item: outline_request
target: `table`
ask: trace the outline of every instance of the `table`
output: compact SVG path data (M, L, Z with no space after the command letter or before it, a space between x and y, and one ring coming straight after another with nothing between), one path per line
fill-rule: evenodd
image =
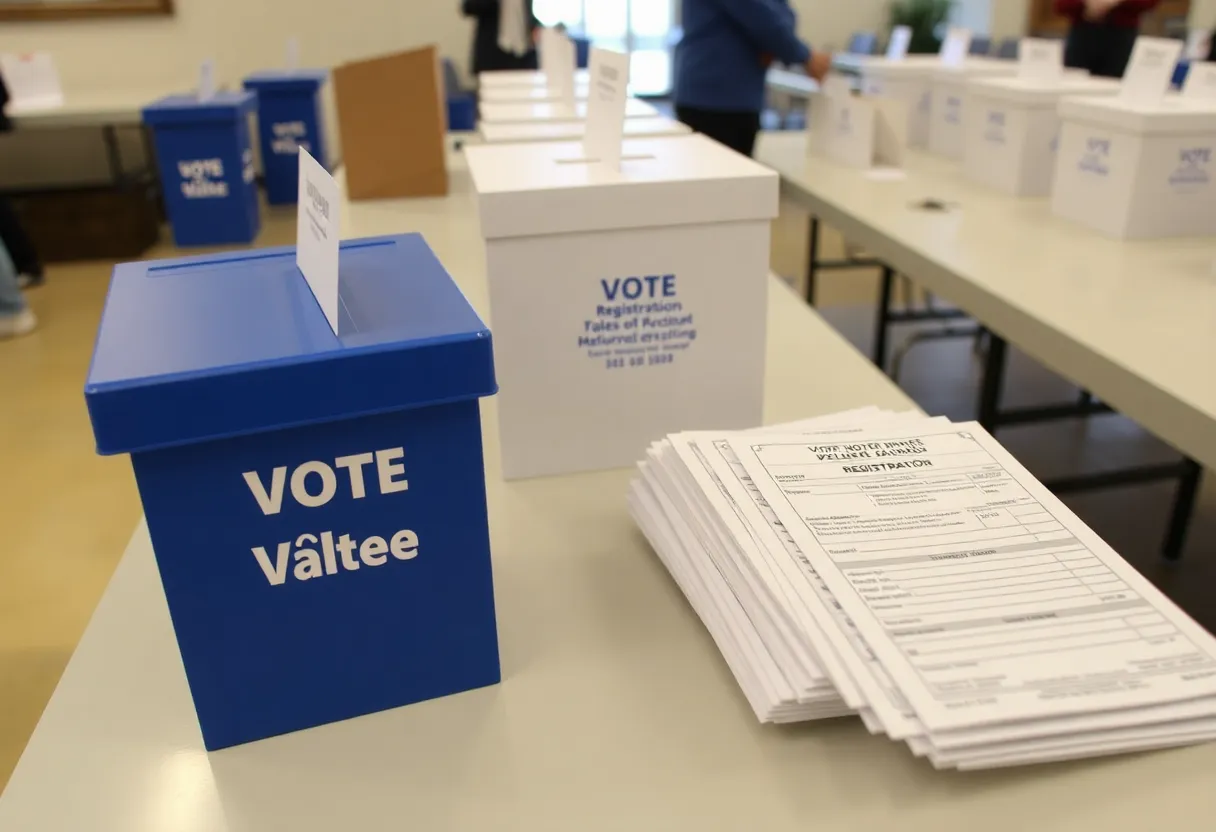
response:
M499 474L494 401L483 403L488 491L504 684L206 755L203 750L147 536L141 523L0 801L1 832L84 829L96 832L214 832L242 830L551 829L651 829L878 830L925 832L1102 829L1106 832L1143 829L1147 819L1180 832L1208 829L1216 798L1210 784L1216 745L1091 763L972 775L939 772L851 719L786 728L757 725L710 639L625 513L626 470L504 483ZM908 399L775 279L770 290L766 418L780 421L867 404L907 409ZM484 265L468 172L455 156L449 197L342 204L345 237L421 230L479 311L488 309Z
M6 111L16 130L87 128L100 129L105 143L111 176L115 183L122 183L127 177L123 164L116 131L122 127L142 127L142 110L148 104L164 96L165 92L145 91L98 91L67 94L62 106L24 110L10 106ZM154 158L145 131L142 131L145 155L149 162Z
M1201 238L1130 242L1113 241L1053 217L1048 200L1011 198L967 182L958 165L915 152L910 153L905 180L881 181L807 153L805 134L763 134L756 158L781 172L783 193L885 262L875 358L883 363L893 272L897 269L958 306L993 333L979 404L980 421L991 427L1117 409L1188 457L1182 463L1060 481L1058 491L1124 485L1169 477L1179 479L1179 491L1165 546L1167 557L1179 556L1203 467L1216 467L1216 374L1204 369L1216 351L1216 243ZM1078 404L1021 411L1001 411L999 404L1007 341L1085 390ZM917 207L928 198L948 209L934 212Z

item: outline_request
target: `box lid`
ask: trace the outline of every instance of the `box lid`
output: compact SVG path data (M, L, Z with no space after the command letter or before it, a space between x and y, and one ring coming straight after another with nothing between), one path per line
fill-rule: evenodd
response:
M151 125L184 124L193 124L211 122L232 122L246 116L256 108L256 93L249 91L224 91L216 93L214 97L204 101L193 94L177 94L162 98L146 106L142 112L144 122Z
M899 60L893 60L882 57L872 57L868 56L860 63L860 72L864 75L868 75L880 77L928 77L934 69L940 66L940 58L936 55L911 55Z
M1065 97L1060 100L1059 113L1063 119L1118 129L1137 134L1210 133L1216 138L1216 101L1191 100L1177 95L1167 95L1159 102L1147 104L1128 102L1117 96L1101 96Z
M1008 76L1017 74L1018 64L1014 61L975 56L970 56L959 66L947 66L940 63L933 68L932 77L934 81L962 81L977 77Z
M1066 74L1058 79L1026 78L1018 76L973 78L968 83L969 90L975 95L1019 103L1055 107L1061 97L1068 95L1117 95L1121 83L1115 79Z
M490 333L419 234L346 241L340 246L341 335L336 337L296 265L293 247L118 265L112 279L84 392L100 454L148 450L489 395L496 391Z
M581 121L586 119L587 111L587 101L578 101L573 108L564 103L554 102L504 102L482 101L480 105L481 121L501 123L540 121ZM651 105L638 99L631 98L626 100L626 117L631 118L660 116L659 111Z
M255 73L245 78L243 83L245 88L259 91L312 93L325 83L329 76L328 69L298 69L296 70L268 70Z
M496 70L478 73L477 78L479 86L546 86L548 82L547 77L544 73L538 70ZM585 69L580 69L575 72L575 83L589 83L589 71Z
M494 123L482 122L478 128L484 140L489 143L579 140L585 135L586 126L584 121L549 121L545 122ZM624 136L631 137L685 135L691 132L686 125L662 116L647 118L631 118L624 121Z
M770 219L778 214L779 178L776 172L699 134L625 141L620 172L584 159L582 144L565 142L485 145L466 148L466 157L479 198L482 233L486 239L704 223Z

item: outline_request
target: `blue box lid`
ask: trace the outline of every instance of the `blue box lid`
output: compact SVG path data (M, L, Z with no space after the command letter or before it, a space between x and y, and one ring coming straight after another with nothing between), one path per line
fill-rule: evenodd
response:
M151 125L188 124L215 122L234 122L256 109L256 93L248 90L218 92L210 99L203 101L193 94L177 94L162 98L146 106L142 113L144 123Z
M84 392L99 454L135 452L492 395L496 390L491 334L419 234L345 241L340 245L340 335L336 337L295 263L295 247L124 264L115 267Z
M244 87L258 92L265 91L281 93L313 93L325 83L329 76L329 71L325 69L299 69L297 70L270 70L254 73L244 79Z

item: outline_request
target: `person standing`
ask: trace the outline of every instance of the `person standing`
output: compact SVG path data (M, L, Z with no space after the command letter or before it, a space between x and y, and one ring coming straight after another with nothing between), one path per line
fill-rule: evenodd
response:
M37 320L25 301L18 283L18 275L6 248L0 244L0 340L28 334L36 328Z
M675 101L677 118L686 125L747 156L752 156L765 100L765 76L772 62L805 66L809 76L821 81L831 67L831 54L812 51L796 34L796 15L787 0L682 0L683 38L675 50Z
M464 16L474 18L476 22L471 61L471 72L476 75L482 72L506 70L537 70L538 58L534 43L534 32L540 25L532 10L532 0L462 0L462 12Z
M34 244L26 232L11 202L7 197L0 195L0 241L7 250L10 259L18 274L18 282L23 288L38 285L44 282L44 268ZM5 108L9 101L9 93L2 77L0 77L0 133L12 131L12 124L5 112Z
M1084 69L1096 76L1121 78L1132 53L1142 17L1158 5L1159 0L1055 0L1055 12L1070 19L1070 26L1065 49L1065 66L1072 68Z

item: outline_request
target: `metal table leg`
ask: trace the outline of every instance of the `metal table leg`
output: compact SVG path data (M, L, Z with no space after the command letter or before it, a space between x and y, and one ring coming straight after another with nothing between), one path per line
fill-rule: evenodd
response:
M1189 458L1184 461L1185 471L1180 478L1163 549L1164 558L1173 561L1181 559L1190 522L1197 499L1203 471L1202 465Z
M999 413L999 406L1006 363L1007 342L1001 337L990 331L978 406L978 420L983 427L991 433L996 429Z
M811 215L809 227L808 259L807 266L806 298L808 305L815 306L816 286L819 257L820 223L817 217Z
M103 140L106 148L107 157L111 178L114 184L120 186L124 184L125 176L117 133L115 125L105 125L102 129Z
M883 265L880 286L880 298L877 306L873 353L873 361L878 368L886 372L887 345L889 326L889 317L891 298L895 276L894 270L889 266Z

